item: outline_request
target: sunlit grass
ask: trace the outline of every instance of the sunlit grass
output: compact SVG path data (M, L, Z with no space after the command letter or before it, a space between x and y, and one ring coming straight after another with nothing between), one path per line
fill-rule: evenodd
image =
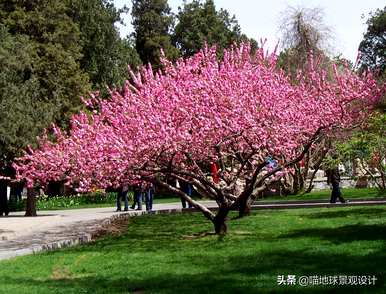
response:
M107 237L92 244L46 253L22 257L0 262L0 293L186 293L285 293L294 291L318 293L323 293L337 291L350 292L386 293L385 285L386 243L386 205L375 207L352 207L259 211L246 218L229 220L229 234L222 238L212 234L206 234L213 231L211 224L199 213L176 215L152 215L133 218L129 223L127 232L120 236ZM334 286L298 288L293 286L277 286L277 275L375 275L378 279L375 286Z

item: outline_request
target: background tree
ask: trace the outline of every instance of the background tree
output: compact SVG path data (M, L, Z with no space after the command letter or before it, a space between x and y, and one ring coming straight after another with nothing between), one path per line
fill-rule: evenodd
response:
M363 174L372 179L379 189L386 190L386 161L385 157L386 143L385 139L386 111L386 96L383 100L379 103L378 108L379 112L375 114L371 121L367 125L362 128L357 130L353 138L339 145L340 154L344 160L358 161ZM364 35L364 37L359 46L359 65L361 70L371 70L382 84L386 77L386 5L383 9L379 9L369 15L367 22L367 30Z
M379 9L373 13L370 13L370 16L367 22L368 27L363 39L359 46L360 57L359 62L362 70L371 70L376 72L382 82L386 77L386 5L384 9ZM386 112L386 96L379 105L380 111Z
M282 33L282 45L284 49L280 56L279 63L280 66L293 76L299 69L303 69L308 63L310 52L317 59L322 59L323 63L328 62L327 51L328 53L329 42L331 39L331 31L325 24L323 20L324 14L323 10L320 8L297 8L289 7L281 14L283 15L279 29Z
M32 77L32 58L31 54L34 50L33 43L25 36L14 36L10 35L4 25L0 24L0 31L0 101L0 152L2 165L7 165L25 146L25 140L32 141L35 136L39 135L36 128L41 130L47 123L51 117L50 111L39 113L40 105L39 99L36 97L39 89L39 82L36 77Z
M126 10L116 10L109 0L92 0L88 1L72 0L61 1L57 0L47 2L42 0L31 1L11 0L0 2L0 58L1 68L0 95L1 99L0 132L0 143L1 161L9 163L28 144L35 144L37 135L41 134L42 130L54 122L64 126L70 113L78 109L81 105L80 96L85 94L91 87L105 89L105 86L120 85L127 77L129 64L135 67L141 63L130 39L121 40L114 24L120 20L120 14Z
M367 22L368 27L363 39L359 46L360 58L360 64L363 69L378 70L384 74L386 71L386 5L385 8L376 10L374 13L370 13L370 16Z
M306 71L311 66L320 71L330 69L329 78L334 78L331 69L332 62L339 67L345 66L340 60L341 59L332 61L328 56L329 43L331 39L331 31L325 24L323 20L324 16L324 11L320 8L300 8L288 7L282 14L281 24L279 28L282 33L282 45L284 49L279 56L279 66L285 70L290 76L293 83L297 83L299 78L297 74L299 70ZM312 186L313 178L320 167L332 144L331 138L321 138L315 146L309 150L302 162L295 165L293 172L287 175L286 179L283 183L283 192L286 194L297 194L303 191L307 193L312 190ZM307 178L312 169L310 183L307 186Z
M175 45L180 51L183 56L190 56L196 53L203 48L205 42L210 46L216 45L221 53L225 47L227 48L234 43L239 43L242 41L248 41L247 37L241 33L241 29L234 15L231 17L227 10L221 9L217 11L213 0L207 0L203 2L199 0L195 0L188 3L184 0L183 7L179 7L179 12L177 16L178 23L175 27L173 35L173 41ZM257 49L257 42L251 39L252 45Z
M132 22L134 29L133 36L135 40L135 47L141 59L144 64L151 63L154 68L158 69L160 65L160 50L162 49L167 57L173 60L177 58L179 54L178 50L172 45L170 35L173 25L174 20L167 2L167 0L133 0L132 3Z
M340 156L339 161L350 161L356 163L356 168L362 176L369 177L379 190L384 191L386 190L386 140L385 136L386 132L386 115L384 114L376 113L371 119L368 124L361 128L358 128L349 139L337 144L336 153Z
M35 136L41 132L43 128L54 122L61 124L67 114L80 105L79 96L88 89L88 77L81 70L78 62L81 57L79 42L79 31L77 26L66 13L66 6L60 1L50 1L50 6L44 1L20 1L12 0L0 2L1 48L1 75L0 88L1 106L0 125L2 158L11 161L27 144L36 142Z
M126 8L120 9L116 9L111 0L90 0L86 1L80 0L67 0L69 15L78 26L80 31L80 40L82 57L79 61L81 69L87 73L94 89L102 89L106 86L121 85L127 78L129 65L135 68L141 63L140 59L130 39L122 40L115 23L122 22L121 14L129 12Z
M88 76L80 69L79 62L81 57L80 36L78 27L67 14L67 8L62 1L22 1L12 0L0 2L0 19L1 33L0 55L1 71L0 92L1 104L0 108L1 162L2 170L7 170L15 156L19 156L23 148L29 144L35 144L37 135L41 133L44 128L55 122L63 126L69 114L81 106L79 96L89 89ZM29 193L27 199L27 206L26 215L36 215L33 195Z

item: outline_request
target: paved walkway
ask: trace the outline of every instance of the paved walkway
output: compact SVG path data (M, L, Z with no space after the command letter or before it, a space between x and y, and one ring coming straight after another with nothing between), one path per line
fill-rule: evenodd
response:
M71 210L39 211L37 217L24 217L24 212L11 213L9 217L0 217L0 260L45 250L50 250L73 245L92 241L96 231L107 225L113 220L117 218L124 218L147 213L144 211L115 212L115 208L111 207L103 208L75 209ZM315 200L311 201L264 202L257 202L252 209L277 209L300 208L323 207L348 206L361 205L373 205L386 204L386 200L380 199L355 200L347 204L330 204L326 201ZM171 203L167 204L154 204L155 213L174 213L182 211L180 203ZM212 201L202 201L208 208L216 209L216 203Z

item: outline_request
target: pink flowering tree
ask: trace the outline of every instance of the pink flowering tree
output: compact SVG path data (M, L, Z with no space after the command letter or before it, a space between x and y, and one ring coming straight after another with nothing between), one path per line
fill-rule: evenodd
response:
M276 53L269 54L260 49L252 56L248 43L225 51L222 61L217 60L215 48L206 48L191 58L178 60L175 64L163 59L163 71L154 73L150 67L142 67L121 90L112 90L110 100L99 100L97 93L84 101L89 111L79 113L72 118L70 133L64 133L54 126L55 141L50 141L44 134L37 150L29 150L15 164L19 177L27 180L28 185L45 185L51 181L63 181L83 192L96 187L104 188L139 181L151 181L175 193L199 210L213 223L216 233L226 233L226 218L231 209L243 210L251 198L292 168L294 163L299 162L316 141L322 136L337 129L344 129L364 120L372 106L384 92L370 75L359 76L349 70L335 71L332 79L330 73L316 68L312 63L306 72L299 73L297 84L292 84L286 74L276 66ZM200 194L217 202L219 208L215 211L209 209L172 185L168 178L192 184ZM219 167L218 174L219 181L213 179L208 168L210 161L215 161ZM268 164L267 157L276 161L275 165Z

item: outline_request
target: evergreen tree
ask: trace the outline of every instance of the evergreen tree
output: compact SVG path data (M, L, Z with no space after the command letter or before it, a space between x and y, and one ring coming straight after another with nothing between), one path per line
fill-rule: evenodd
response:
M231 17L229 13L225 9L216 10L213 0L206 0L204 3L199 0L195 0L189 3L184 1L183 8L179 7L179 12L177 16L178 22L175 28L173 36L173 42L180 51L183 56L190 56L196 53L204 46L205 42L210 46L217 45L219 53L221 52L235 42L246 41L250 40L252 44L256 49L257 45L255 40L249 39L241 33L241 29L234 15Z
M362 41L359 46L359 50L361 54L360 59L361 64L364 69L378 70L385 75L386 71L386 5L384 9L379 9L373 13L370 14L370 17L367 21L367 30Z
M128 70L126 66L130 65L135 67L140 64L140 59L134 48L130 40L122 40L116 27L115 24L122 21L121 14L129 11L125 8L117 10L111 0L67 0L69 9L69 14L73 21L79 26L80 32L81 50L82 56L80 60L80 67L88 74L94 89L104 89L106 85L110 86L115 85L121 85L127 77Z
M151 63L154 69L160 68L160 50L162 49L167 57L174 60L178 55L178 50L172 45L171 40L170 33L173 26L173 17L166 0L133 0L132 14L134 30L133 36L135 40L136 49L143 63Z
M28 144L32 144L36 141L35 137L53 122L64 125L69 113L76 109L80 104L79 96L85 93L89 87L87 75L80 70L79 61L81 57L80 36L78 27L66 13L67 7L59 0L48 1L38 0L33 1L11 0L0 2L0 19L1 31L0 54L1 78L0 85L0 147L2 164L8 164Z

